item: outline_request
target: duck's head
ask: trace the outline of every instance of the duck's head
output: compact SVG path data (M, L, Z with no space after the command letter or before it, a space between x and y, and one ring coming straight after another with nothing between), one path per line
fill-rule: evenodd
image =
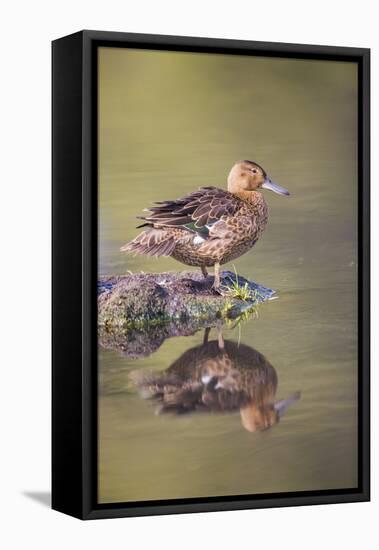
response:
M274 402L275 390L272 386L268 385L261 394L261 402L259 403L254 399L240 408L241 422L244 428L249 432L262 431L267 429L279 422L290 406L301 398L301 393L298 391L286 399Z
M250 432L263 431L270 428L279 421L280 417L273 405L258 407L256 403L252 403L240 408L241 423L246 430Z
M255 162L246 160L235 163L230 172L228 178L228 191L234 194L245 194L251 192L259 191L262 189L268 189L282 195L286 196L290 195L289 191L275 183L270 179L264 169Z

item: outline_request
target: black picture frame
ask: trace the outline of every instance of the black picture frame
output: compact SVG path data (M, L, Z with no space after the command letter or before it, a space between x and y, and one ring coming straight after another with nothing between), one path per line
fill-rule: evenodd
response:
M104 518L290 506L367 501L370 497L370 238L370 50L359 48L256 42L233 40L135 34L84 30L52 42L52 116L53 243L52 340L52 508L81 519ZM359 265L358 270L359 300L358 351L359 385L358 400L359 422L358 453L359 481L358 488L260 495L183 499L114 504L97 504L97 326L97 102L97 50L98 46L106 46L245 55L258 55L293 58L351 61L358 63L359 89L358 160L359 180L358 228L359 234Z

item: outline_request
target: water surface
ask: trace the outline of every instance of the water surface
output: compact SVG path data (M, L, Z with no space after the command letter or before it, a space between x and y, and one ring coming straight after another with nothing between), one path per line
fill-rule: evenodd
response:
M239 273L277 291L279 299L261 305L257 317L234 328L223 327L224 339L250 347L264 356L277 373L276 402L300 391L301 399L293 403L279 420L265 430L248 431L241 422L240 410L190 412L186 414L155 414L157 402L142 399L129 374L135 371L162 373L187 351L202 345L204 333L167 339L153 354L133 360L115 350L99 348L99 502L111 502L343 488L357 486L357 291L357 245L356 224L357 154L356 128L357 76L355 64L347 63L129 50L102 48L99 61L99 274L106 275L137 271L158 271L182 269L175 260L125 256L118 248L137 234L135 216L156 200L176 198L203 185L224 186L228 170L236 159L245 158L258 161L275 181L292 191L289 199L265 191L270 211L268 228L252 251L234 262ZM217 332L213 328L209 340L217 340Z

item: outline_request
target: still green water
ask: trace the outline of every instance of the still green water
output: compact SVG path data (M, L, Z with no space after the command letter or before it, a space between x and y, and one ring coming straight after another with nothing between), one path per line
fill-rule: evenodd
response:
M135 217L154 201L177 198L204 185L224 187L228 171L235 160L246 158L256 161L264 167L272 179L291 191L289 199L264 191L270 210L269 226L253 250L234 262L239 273L277 291L278 299L261 305L257 317L235 328L223 327L224 339L247 345L265 356L277 373L276 402L300 391L302 395L270 429L251 432L244 428L238 408L230 412L201 412L182 415L155 415L156 402L142 399L130 378L131 371L147 369L162 373L186 351L202 344L203 333L168 339L152 355L131 360L113 350L99 348L99 502L112 502L356 487L357 483L357 205L357 71L352 63L146 51L101 48L99 59L99 274L106 275L137 271L181 270L182 266L173 260L126 256L118 248L137 234ZM218 338L213 328L209 340Z

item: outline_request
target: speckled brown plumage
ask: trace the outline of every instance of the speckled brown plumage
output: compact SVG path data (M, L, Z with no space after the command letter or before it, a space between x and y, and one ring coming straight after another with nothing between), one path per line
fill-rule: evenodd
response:
M267 204L259 189L263 187L271 189L281 194L290 194L286 190L271 182L262 168L251 161L241 161L233 166L228 178L228 191L215 187L204 187L180 199L163 201L148 209L148 215L139 218L145 222L138 227L145 227L144 231L120 250L154 256L170 256L187 265L202 267L203 275L207 274L206 267L215 266L215 287L219 286L218 267L240 256L252 248L266 227L268 218Z
M167 369L161 373L137 370L131 373L131 379L145 397L156 399L160 403L159 412L172 412L180 414L196 411L211 412L240 411L242 425L247 431L265 430L278 421L280 416L288 406L300 397L298 391L288 399L275 403L275 396L278 382L276 371L263 355L249 346L226 340L224 341L220 332L218 341L208 341L209 330L207 328L203 344L187 350Z

